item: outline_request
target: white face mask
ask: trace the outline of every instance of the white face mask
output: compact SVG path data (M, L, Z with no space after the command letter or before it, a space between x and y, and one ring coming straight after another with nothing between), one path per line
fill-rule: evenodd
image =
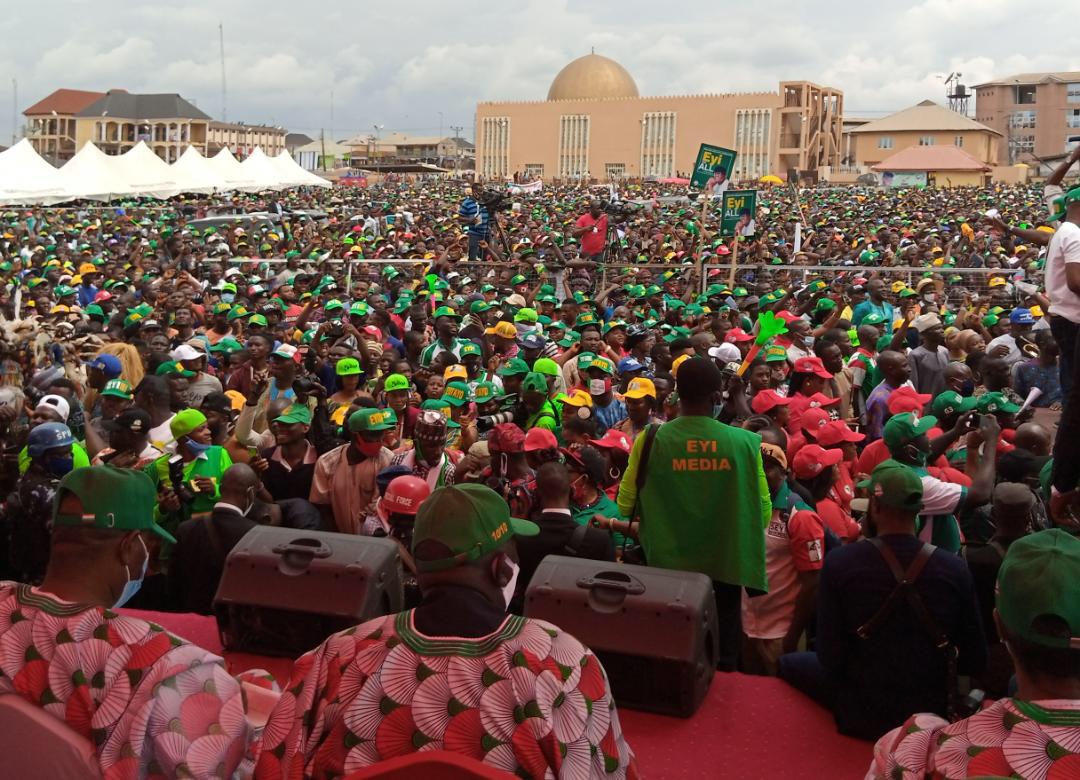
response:
M518 578L520 571L520 567L518 563L508 558L507 559L508 564L512 567L512 573L510 579L502 589L505 604L507 609L509 609L510 603L514 595Z
M595 396L603 395L606 391L606 381L603 379L590 379L589 384L589 389L590 395L597 395Z

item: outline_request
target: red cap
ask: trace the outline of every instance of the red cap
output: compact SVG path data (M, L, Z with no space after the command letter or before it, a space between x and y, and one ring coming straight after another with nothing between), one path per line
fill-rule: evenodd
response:
M728 343L744 342L753 340L755 337L751 334L748 333L741 328L736 327L729 330L725 336L724 341Z
M802 318L786 310L781 311L776 313L776 317L782 320L787 324L791 323L791 322Z
M845 442L855 443L861 441L865 438L864 434L853 431L842 420L835 420L829 422L818 431L816 436L818 443L825 447L830 447Z
M107 290L101 290L94 296L94 302L97 303L108 301L112 299L112 294Z
M887 401L887 408L892 415L908 412L921 413L923 409L932 398L930 394L919 394L913 387L906 385L893 390L890 394Z
M829 414L825 409L818 407L811 407L804 411L799 421L801 428L812 436L816 441L818 432L830 422L831 418Z
M772 389L764 389L755 394L751 400L751 405L752 411L756 414L763 414L771 410L777 406L791 404L791 399L781 395L776 391Z
M833 379L833 374L826 370L821 359L815 356L809 356L796 359L794 366L794 371L798 373L810 373L826 379Z
M535 427L528 430L525 435L523 448L525 452L552 449L558 449L558 442L553 432L543 428Z
M362 332L363 332L376 338L377 339L381 338L381 332L379 328L375 326L371 325L367 325L362 328Z
M494 427L488 437L488 445L490 451L510 453L522 452L525 438L524 432L516 425L512 423L501 423Z
M725 245L721 244L718 248L717 246L716 254L725 256L730 254L731 250Z
M793 460L792 469L796 479L811 479L818 476L828 467L835 465L843 459L843 452L837 449L827 450L816 444L807 444L796 453Z
M831 398L819 392L811 396L809 406L810 408L827 407L835 405L840 403L841 398Z
M592 444L597 447L617 449L625 453L629 454L632 447L632 440L628 435L621 431L609 428L601 438L591 440Z

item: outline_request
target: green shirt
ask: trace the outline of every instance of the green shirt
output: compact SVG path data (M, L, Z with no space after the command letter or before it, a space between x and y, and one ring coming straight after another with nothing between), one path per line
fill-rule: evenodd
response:
M611 500L605 492L598 490L598 499L592 504L588 506L582 506L572 503L571 510L573 520L580 525L588 525L595 514L621 521L626 519L615 502ZM623 547L627 541L625 535L613 531L613 539L616 547Z
M155 513L164 528L175 535L176 530L182 521L188 519L194 514L208 513L212 511L220 496L220 483L224 473L233 463L228 453L223 447L215 445L206 450L204 458L197 458L185 464L183 469L184 481L190 488L192 479L199 477L213 478L216 483L213 494L197 492L193 501L189 504L182 504L180 511L171 513L162 513L159 509L155 509ZM153 481L157 488L165 487L171 488L168 462L171 455L164 455L145 467L144 471Z
M87 453L83 446L75 442L72 446L73 468L87 467L91 464ZM28 453L28 449L24 446L19 452L18 457L19 475L25 474L30 465L31 459Z
M772 507L760 453L760 436L703 416L688 416L662 424L656 434L646 467L647 475L640 500L641 527L638 535L650 566L701 572L716 581L768 590L765 569L765 531L771 519ZM645 436L637 436L619 490L618 505L624 516L630 516L637 502L636 478Z
M536 428L546 429L554 432L559 428L557 414L550 400L545 400L542 406L538 409L536 413L529 416L526 422L525 430Z

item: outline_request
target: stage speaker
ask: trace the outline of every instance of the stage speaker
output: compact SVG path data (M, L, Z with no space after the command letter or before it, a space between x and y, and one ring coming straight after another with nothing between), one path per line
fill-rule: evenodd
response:
M296 657L315 647L332 634L379 616L401 611L403 602L402 585L397 543L389 539L259 525L247 533L229 553L213 604L224 649L266 655Z
M714 675L718 650L717 618L712 582L703 574L550 555L542 560L525 593L525 616L549 621L577 638L597 655L606 671L618 706L687 717L697 710L705 696Z

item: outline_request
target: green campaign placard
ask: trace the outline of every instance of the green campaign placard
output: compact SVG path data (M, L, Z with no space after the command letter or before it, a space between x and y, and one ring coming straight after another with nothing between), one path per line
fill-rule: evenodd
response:
M722 236L738 236L751 237L756 234L757 190L729 190L723 194L721 199L722 207L720 224Z
M691 179L690 186L695 189L704 190L711 196L719 196L727 189L737 153L732 150L707 144L701 144Z

